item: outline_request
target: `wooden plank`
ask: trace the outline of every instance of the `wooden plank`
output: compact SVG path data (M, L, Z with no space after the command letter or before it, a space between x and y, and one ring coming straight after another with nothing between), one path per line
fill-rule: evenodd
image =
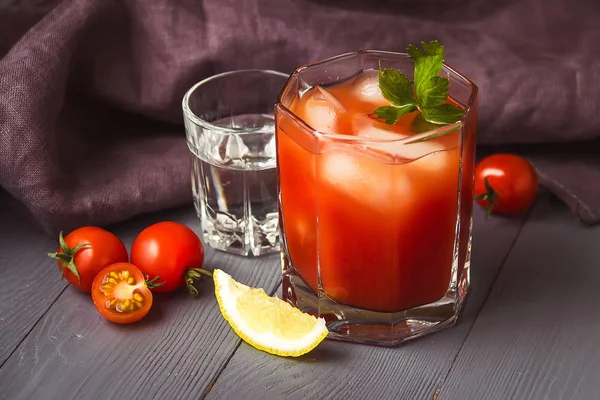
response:
M208 395L209 399L239 398L240 394L245 398L278 399L285 398L354 399L387 398L414 400L433 397L438 387L444 379L490 289L494 279L522 226L524 219L506 219L493 217L484 221L482 212L478 207L475 211L473 256L472 261L472 289L460 321L455 327L397 348L382 348L326 341L310 353L297 359L278 358L256 350L243 342L240 346Z
M57 250L57 241L32 226L21 216L8 207L4 201L0 199L0 278L2 282L0 286L0 366L3 364L36 323L58 297L67 285L66 281L61 281L57 265L46 254Z
M546 197L540 199L505 265L458 358L438 399L520 399L599 399L600 353L600 319L598 313L600 278L600 226L589 228L582 227L576 217L556 200Z
M212 280L201 283L202 292L198 298L189 297L184 289L176 294L155 296L155 303L149 315L137 325L121 326L107 322L98 315L89 297L70 287L66 289L0 370L0 399L95 399L198 398L202 397L226 363L240 341L221 316L213 292ZM221 268L236 278L272 293L280 283L280 268L278 255L248 259L208 250L205 265L207 269ZM158 220L176 220L186 224L198 232L200 225L193 209L185 209L136 219L113 230L122 238L128 248L136 234L147 225ZM36 302L31 307L42 306Z

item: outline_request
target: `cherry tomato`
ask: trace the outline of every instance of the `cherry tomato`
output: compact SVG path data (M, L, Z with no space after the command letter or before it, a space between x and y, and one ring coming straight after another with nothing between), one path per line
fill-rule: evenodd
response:
M186 282L191 293L195 295L197 292L192 283L203 274L210 274L206 271L201 270L204 259L204 248L198 236L189 228L182 224L168 221L157 223L146 228L135 238L131 250L131 262L142 270L151 279L158 277L158 283L162 285L152 289L157 292L169 292L183 286Z
M109 266L100 271L93 281L92 286L92 296L93 302L96 308L103 317L109 321L121 324L128 324L138 321L148 314L153 302L153 296L146 284L144 275L140 269L133 265L125 262L120 262Z
M525 159L517 155L502 153L483 158L475 168L474 187L475 200L481 206L486 209L488 213L492 212L500 214L513 214L521 212L529 208L535 200L538 190L538 178L534 167Z
M100 270L112 264L119 262L128 262L127 250L119 238L112 233L99 227L86 226L74 230L65 237L60 232L59 239L59 248L57 253L47 254L57 260L59 269L65 278L78 289L85 292L90 292L93 280Z

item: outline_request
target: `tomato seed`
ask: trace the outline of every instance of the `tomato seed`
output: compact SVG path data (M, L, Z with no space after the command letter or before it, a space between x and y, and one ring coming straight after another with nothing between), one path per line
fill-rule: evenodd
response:
M112 295L117 285L124 283L131 285L135 284L135 279L131 277L129 271L121 271L118 273L112 271L103 279L103 283L99 289L107 296ZM138 293L133 293L132 298L122 299L115 298L106 301L105 306L108 308L113 309L119 312L131 312L142 307L144 299L144 297Z

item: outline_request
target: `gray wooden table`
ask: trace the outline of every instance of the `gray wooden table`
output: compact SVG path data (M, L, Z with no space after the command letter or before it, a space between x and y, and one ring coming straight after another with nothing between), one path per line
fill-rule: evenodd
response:
M600 228L584 228L564 206L546 194L541 194L531 212L519 218L483 218L483 213L476 207L472 269L472 288L459 323L453 328L396 348L382 348L326 341L311 353L297 359L280 358L258 351L240 340L220 315L210 281L203 282L200 298L190 298L184 290L174 295L157 295L152 311L142 322L128 326L113 325L100 317L88 297L60 280L55 263L45 255L56 248L56 238L46 236L4 205L0 208L0 399L412 399L600 399ZM240 281L276 294L280 289L280 273L278 256L247 259L207 250L206 268L222 268ZM199 231L199 223L191 207L138 218L111 228L129 247L135 235L148 224L161 220L178 220Z

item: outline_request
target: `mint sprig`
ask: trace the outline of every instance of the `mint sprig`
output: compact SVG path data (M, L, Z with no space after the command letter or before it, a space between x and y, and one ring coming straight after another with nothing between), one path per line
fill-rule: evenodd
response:
M415 100L414 92L411 83L406 76L396 70L391 68L382 70L380 62L379 66L378 83L384 98L394 105L380 107L373 112L378 118L385 119L387 124L394 124L403 115L417 110L417 104Z
M409 113L417 109L416 105L412 104L408 104L404 106L384 106L380 107L373 112L379 119L384 119L387 124L395 124L402 115Z
M410 44L407 49L408 56L414 61L414 87L406 76L397 70L390 68L382 69L380 63L379 68L378 83L384 97L391 105L379 107L373 112L377 117L384 120L388 124L395 124L403 115L418 110L419 114L413 121L412 130L416 132L423 132L460 121L465 111L452 104L446 103L448 96L449 78L437 75L441 72L444 60L444 48L437 40L428 42L421 42L422 50Z
M444 104L428 107L422 107L421 111L423 116L425 120L431 123L441 125L451 124L458 121L463 117L464 111L456 106L452 104L444 103Z

